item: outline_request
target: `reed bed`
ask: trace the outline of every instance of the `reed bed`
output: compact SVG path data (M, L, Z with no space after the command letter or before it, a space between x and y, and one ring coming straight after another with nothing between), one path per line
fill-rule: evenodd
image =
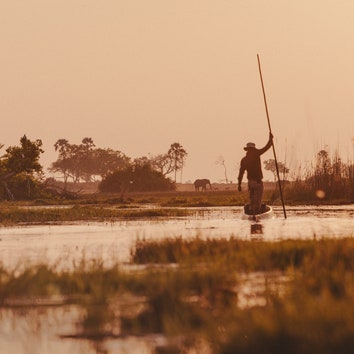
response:
M188 212L181 209L186 208L191 208L233 206L243 206L249 200L246 184L241 193L235 189L225 190L215 190L199 192L189 191L181 191L128 193L125 198L114 194L103 194L79 195L74 199L37 199L30 201L0 202L0 224L10 223L31 222L31 218L35 222L60 221L104 220L105 218L126 217L184 216ZM288 182L283 186L285 205L312 204L318 205L325 204L349 204L353 203L352 193L346 192L340 194L332 193L327 193L319 187L311 185L305 181L298 180L293 182ZM277 184L272 182L265 182L265 189L262 202L272 205L281 205ZM324 197L318 197L322 193ZM66 208L71 210L60 210ZM38 210L34 211L35 206Z
M90 205L86 206L75 205L64 207L44 207L18 206L7 206L0 208L0 224L7 226L19 224L40 223L53 223L81 221L113 221L123 219L149 218L168 217L183 217L187 216L191 213L186 210L175 208L137 208L125 209L111 207L99 206L94 206Z
M77 331L70 337L104 341L106 337L142 336L157 333L163 334L170 342L165 352L186 352L191 351L213 353L343 353L353 352L354 343L354 239L288 240L276 242L245 241L234 238L214 240L197 238L186 240L177 237L159 242L139 240L132 250L132 269L127 269L118 264L106 269L100 261L83 261L70 271L43 264L9 272L0 266L0 307L34 306L40 298L62 298L62 304L77 304L82 310L83 315ZM253 274L262 279L263 289L252 293L264 301L251 306L241 306L240 300L245 275L251 279ZM274 283L274 277L287 280ZM23 303L18 299L27 299ZM156 353L163 350L157 348Z

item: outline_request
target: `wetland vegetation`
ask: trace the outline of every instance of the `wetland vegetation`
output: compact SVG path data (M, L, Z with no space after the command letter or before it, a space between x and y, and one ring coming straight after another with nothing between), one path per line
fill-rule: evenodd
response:
M233 206L243 206L248 200L247 191L239 193L234 185L230 185L230 190L221 189L204 192L184 191L152 192L140 192L129 193L123 198L118 194L108 194L98 193L77 195L73 198L58 198L44 197L31 200L13 201L4 201L0 203L0 224L9 226L18 224L41 223L53 223L81 221L113 221L127 219L169 217L181 217L190 215L192 211L186 208L195 208ZM307 197L302 200L302 205L326 205L350 204L354 201L349 194L347 198L341 198L329 201L316 197L315 191L307 189ZM264 202L273 205L281 205L275 184L267 182L265 186ZM296 200L287 198L293 192L293 188L301 190L300 181L297 186L286 186L284 193L286 204L290 206L299 204Z
M82 314L74 332L64 335L63 340L70 338L90 340L102 349L107 339L120 339L130 336L162 335L167 339L162 347L156 346L154 353L186 353L193 350L204 353L320 353L349 353L354 347L353 299L354 295L354 242L352 238L270 242L241 241L234 238L213 240L171 238L160 242L139 240L132 250L131 265L123 267L118 264L106 269L99 261L88 262L83 261L72 270L65 270L43 264L12 272L0 267L0 303L2 308L12 309L33 307L42 305L59 307L70 304L78 307ZM254 287L252 279L258 280L258 291L252 293L250 301L245 300L245 286Z
M0 224L6 226L32 224L59 223L68 222L87 222L91 221L106 222L112 222L120 220L156 218L167 217L182 217L190 214L187 210L174 208L133 208L125 207L121 208L117 207L110 207L86 205L78 205L69 205L65 207L59 206L49 207L38 207L10 205L0 208Z

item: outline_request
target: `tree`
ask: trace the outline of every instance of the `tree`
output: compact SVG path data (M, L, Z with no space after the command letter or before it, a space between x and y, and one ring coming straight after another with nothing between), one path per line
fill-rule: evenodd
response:
M55 151L59 152L59 156L56 161L52 163L51 168L50 166L49 171L54 172L58 172L63 174L64 182L64 189L66 189L66 185L69 177L72 177L74 181L75 171L74 173L76 163L75 158L75 154L77 150L77 145L69 144L68 140L64 139L59 139L54 145Z
M278 180L277 179L277 173L276 164L274 159L270 159L265 161L264 162L264 166L265 170L267 170L273 173L274 177L274 181ZM284 163L280 162L278 162L278 167L279 173L282 173L283 175L283 180L285 180L287 175L289 172L289 168L286 167Z
M118 170L108 174L104 177L99 185L100 192L121 193L121 197L123 197L125 192L130 191L136 192L149 191L155 191L174 190L174 184L170 179L163 176L160 172L153 170L149 163L143 164L138 162L122 170Z
M150 158L150 163L153 169L160 172L165 176L173 172L173 163L172 156L171 156L167 153L165 154L159 154Z
M113 150L109 148L104 149L100 148L96 148L93 152L93 159L94 167L92 170L93 175L97 175L103 178L109 173L118 170L122 170L130 165L130 158L123 153L119 151Z
M142 162L143 164L148 163L152 168L152 169L161 173L165 176L169 175L170 173L175 172L175 182L176 180L176 174L178 170L182 171L187 153L179 143L173 143L170 147L167 153L155 155L149 155L149 157L144 157L146 156L134 160L139 161L140 165Z
M224 170L225 182L228 183L229 181L227 175L227 171L224 157L221 155L217 158L216 164L223 166Z
M95 163L93 154L95 145L92 138L85 137L82 141L78 148L77 153L77 157L76 159L78 164L79 176L79 180L80 178L87 182L91 182L92 177L95 173Z
M6 154L2 157L4 158L3 163L5 168L10 174L14 175L23 172L29 173L38 172L42 172L42 167L39 162L40 154L44 152L41 147L42 145L42 141L38 139L34 141L29 140L25 134L20 140L20 146L11 146L6 149Z
M8 183L20 174L26 176L27 180L34 178L34 174L42 174L42 167L39 161L40 155L44 152L42 148L42 141L38 139L34 141L29 140L25 134L20 140L20 146L11 146L6 149L6 153L0 158L0 181L5 189L9 198L14 200L14 197L8 185Z
M177 170L182 170L183 168L186 157L188 155L185 149L178 143L172 143L168 151L168 155L172 162L172 170L175 174L174 179L175 183L176 181Z
M122 169L129 165L130 159L120 151L116 151L109 149L96 148L92 138L87 138L87 137L82 140L81 145L71 144L65 139L59 139L54 145L55 149L59 154L58 159L54 162L52 164L49 170L53 172L58 172L63 174L64 182L64 188L66 188L68 178L72 178L73 182L80 182L81 179L86 182L90 182L97 176L102 178L108 173L117 169Z
M326 150L321 150L317 153L316 160L315 174L321 176L328 176L331 172L332 168L330 159L329 154Z

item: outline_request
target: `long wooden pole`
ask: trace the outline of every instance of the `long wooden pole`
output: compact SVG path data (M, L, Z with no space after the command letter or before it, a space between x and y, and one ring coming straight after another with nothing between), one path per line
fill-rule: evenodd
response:
M269 115L266 97L264 85L261 68L260 59L258 53L257 56L259 72L262 86L262 88L264 101L267 119L268 122L269 132L272 133ZM287 218L284 201L282 190L278 165L276 155L275 149L274 142L272 142L273 153L275 162L279 188L282 204L284 216L285 220Z

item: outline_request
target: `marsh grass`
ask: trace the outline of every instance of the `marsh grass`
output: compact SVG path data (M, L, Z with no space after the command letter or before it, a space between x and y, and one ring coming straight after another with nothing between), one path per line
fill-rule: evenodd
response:
M70 337L102 341L107 337L120 338L127 336L141 336L160 332L171 340L170 350L177 352L193 348L197 351L202 340L211 353L351 353L354 345L354 239L288 240L276 242L259 242L239 240L235 238L214 240L197 238L186 240L174 238L162 241L138 241L132 252L132 263L142 265L132 271L117 265L105 268L102 261L82 261L71 270L62 270L57 266L40 265L28 267L23 270L8 271L0 266L0 307L19 306L18 299L34 299L25 306L35 306L37 299L61 296L62 304L77 304L83 313L78 328ZM264 304L247 307L240 306L239 297L243 276L255 272L264 276L264 290L258 295L264 298ZM273 286L275 271L289 280L281 286Z
M207 202L209 205L218 206L243 205L247 198L247 189L245 188L244 192L240 193L235 190L216 190L204 192L184 191L147 192L133 192L127 193L126 197L122 198L121 195L112 193L108 194L101 193L77 195L76 199L66 199L44 198L32 200L9 202L3 202L3 206L10 205L25 205L23 206L34 205L42 206L49 205L85 205L116 206L122 208L128 208L140 205L147 205L152 204L156 206L175 206L182 207L195 206ZM272 182L271 190L274 190ZM268 194L268 188L266 188L266 194Z
M111 195L97 195L87 196L74 200L57 200L55 205L52 200L40 200L16 202L3 202L0 206L0 224L7 226L19 224L40 223L53 223L83 221L112 221L124 219L138 219L165 217L184 217L192 214L193 210L182 209L188 207L200 207L234 205L243 205L247 198L246 193L238 195L233 191L216 191L212 193L179 192L133 193L127 199L123 200L117 196Z
M177 263L181 264L191 262L221 262L239 270L244 271L275 270L273 269L285 270L289 267L296 267L310 254L314 254L315 248L319 244L303 240L288 240L280 242L262 242L243 240L233 237L226 239L203 239L199 237L189 239L182 239L182 237L176 237L157 241L151 240L147 241L143 239L136 242L135 247L132 253L132 258L135 263L143 264L148 263ZM326 239L320 242L327 243Z
M183 207L228 206L237 206L242 205L246 202L248 197L246 187L244 192L240 193L236 189L232 190L215 190L202 192L188 191L176 191L154 192L133 192L127 193L126 197L122 199L119 195L109 194L97 194L89 196L86 195L75 201L77 203L88 204L111 205L119 205L122 207L129 207L129 205L147 205L151 204L156 206L167 207ZM268 189L265 194L266 200L272 193L274 187L271 187L272 190L269 194Z
M175 208L152 208L150 209L136 208L127 209L87 205L82 206L78 205L63 207L50 207L34 208L30 206L5 206L0 209L0 224L5 225L25 224L34 223L46 223L84 221L112 221L123 219L149 218L168 217L183 217L188 216L190 212L186 210Z

